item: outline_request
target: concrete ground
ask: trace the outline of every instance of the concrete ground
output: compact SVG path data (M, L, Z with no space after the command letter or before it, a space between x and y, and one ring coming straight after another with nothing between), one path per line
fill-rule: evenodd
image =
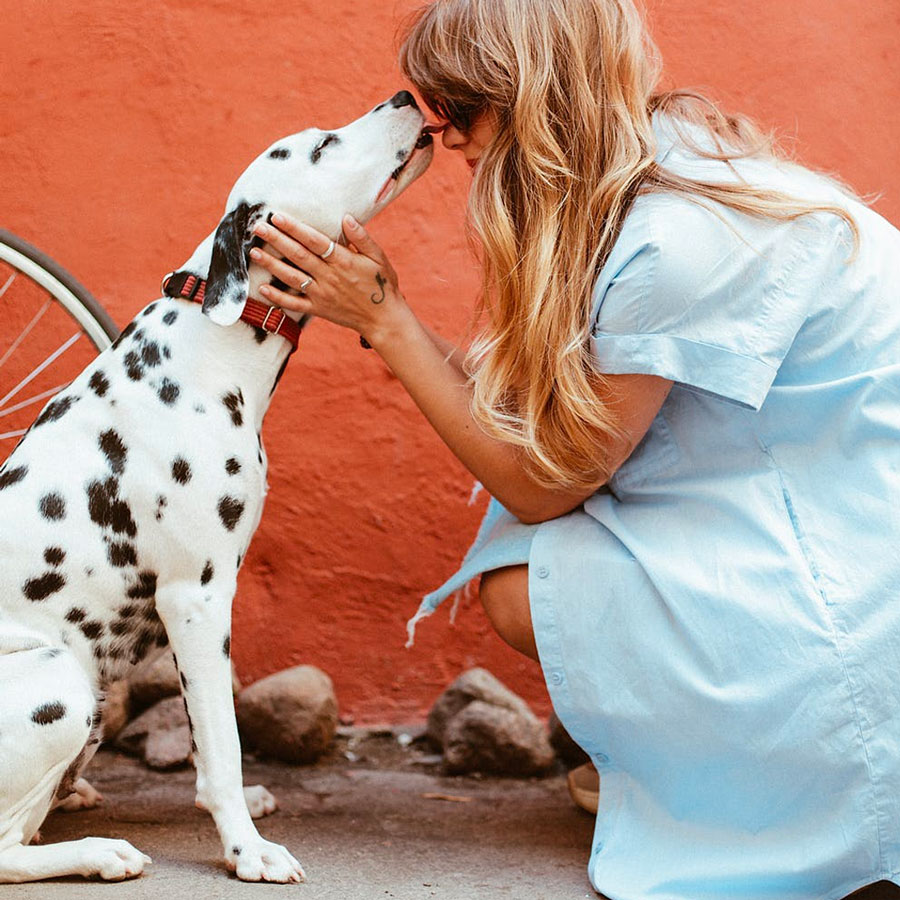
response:
M85 775L105 796L103 805L91 811L52 814L41 831L44 843L90 836L124 838L154 859L142 877L115 885L74 878L0 888L4 900L83 900L96 897L208 900L294 896L299 900L546 900L597 898L586 877L593 819L571 805L562 773L544 779L524 780L443 776L437 757L389 732L372 735L343 735L328 758L311 767L296 767L245 759L245 784L265 784L280 801L280 811L257 823L264 837L285 844L305 868L309 880L303 885L245 884L228 873L221 860L221 848L210 816L193 808L193 770L154 773L135 760L114 751L101 750Z

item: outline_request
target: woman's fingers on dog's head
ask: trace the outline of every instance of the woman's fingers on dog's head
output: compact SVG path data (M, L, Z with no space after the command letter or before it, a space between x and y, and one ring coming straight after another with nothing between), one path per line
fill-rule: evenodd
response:
M323 254L327 253L331 245L331 239L316 229L289 216L276 212L271 218L272 225L298 243L309 253L320 259ZM329 253L329 259L333 258Z

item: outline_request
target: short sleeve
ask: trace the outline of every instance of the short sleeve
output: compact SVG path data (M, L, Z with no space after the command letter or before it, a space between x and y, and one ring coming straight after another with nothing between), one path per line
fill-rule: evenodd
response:
M753 218L717 205L715 209L676 195L650 194L640 197L624 223L619 239L595 285L592 337L598 369L605 374L653 374L755 409L760 409L783 360L807 314L808 301L796 273L801 272L809 229L793 223Z

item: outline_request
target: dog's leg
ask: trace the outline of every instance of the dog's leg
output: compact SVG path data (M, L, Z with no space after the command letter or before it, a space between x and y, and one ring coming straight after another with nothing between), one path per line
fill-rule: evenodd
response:
M20 883L70 875L97 876L105 880L118 881L141 874L145 864L151 862L150 858L138 851L128 841L100 838L85 838L78 841L35 846L15 845L0 852L0 883Z
M31 881L52 877L77 874L119 879L141 873L146 858L126 842L94 838L81 841L28 847L51 806L63 776L80 755L89 737L96 702L91 684L73 655L63 648L44 648L0 654L0 883Z
M192 734L194 757L197 773L197 801L212 815L223 843L226 863L243 881L299 882L305 878L301 866L283 846L263 840L252 821L242 789L241 756L231 688L230 648L231 601L234 585L229 585L230 593L212 593L196 584L182 583L161 588L157 594L157 610L166 627L171 646L176 655Z
M78 778L74 783L72 793L58 802L54 809L66 812L73 812L95 808L103 802L103 797L85 778Z

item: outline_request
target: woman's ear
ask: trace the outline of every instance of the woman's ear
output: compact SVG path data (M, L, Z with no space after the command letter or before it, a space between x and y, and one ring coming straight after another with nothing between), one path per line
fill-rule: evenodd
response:
M249 289L248 256L253 235L252 230L261 217L264 204L249 205L246 201L242 201L220 221L215 234L202 310L215 323L224 326L232 324L240 318L247 300Z

